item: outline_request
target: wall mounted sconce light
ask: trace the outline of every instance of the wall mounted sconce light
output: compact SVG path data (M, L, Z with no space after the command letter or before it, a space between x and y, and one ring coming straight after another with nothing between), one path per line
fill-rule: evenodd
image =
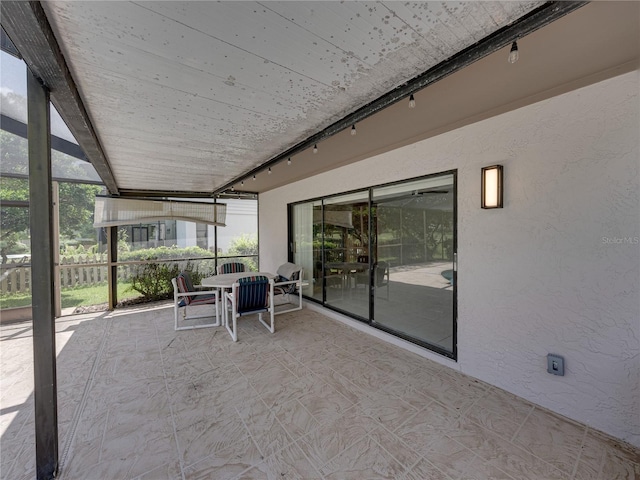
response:
M484 209L503 208L503 165L495 165L482 168L481 207Z

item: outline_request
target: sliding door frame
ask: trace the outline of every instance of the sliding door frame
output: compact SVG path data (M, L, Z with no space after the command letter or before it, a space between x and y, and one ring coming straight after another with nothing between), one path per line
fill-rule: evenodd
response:
M325 200L360 192L368 191L368 231L369 285L368 294L369 300L368 319L328 304L326 298L326 287L323 274L322 285L322 300L303 295L304 299L364 323L370 326L412 343L456 361L458 356L457 341L457 302L459 282L458 277L458 257L457 252L458 248L457 181L457 168L446 171L380 184L308 199L288 204L288 241L289 245L288 258L290 262L294 262L294 210L297 205L314 202L320 202L322 217L322 252L321 259L323 272L326 263L324 243L325 239L324 222ZM381 324L373 321L373 315L375 310L374 273L373 269L374 257L378 253L373 249L379 244L374 232L373 197L375 188L394 186L447 175L451 175L453 179L453 262L452 332L453 342L451 352L439 346L411 336Z

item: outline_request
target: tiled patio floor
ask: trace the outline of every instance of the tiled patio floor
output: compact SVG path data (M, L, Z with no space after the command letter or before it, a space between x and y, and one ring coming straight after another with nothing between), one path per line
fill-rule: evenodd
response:
M276 333L271 335L254 318L241 319L239 342L234 344L223 328L174 332L171 306L167 305L61 318L57 323L61 479L150 479L396 479L400 480L459 479L545 479L607 480L640 478L639 451L492 387L345 326L308 309L277 317ZM31 330L28 324L13 324L1 328L1 478L14 480L34 478Z

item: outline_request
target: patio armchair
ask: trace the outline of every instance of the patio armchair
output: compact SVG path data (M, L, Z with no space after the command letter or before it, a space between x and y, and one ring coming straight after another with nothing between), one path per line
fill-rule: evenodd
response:
M175 330L186 330L216 326L220 326L219 307L219 294L218 290L199 290L195 288L189 275L187 272L181 272L177 277L171 279L174 291L174 304ZM187 307L202 306L204 305L215 305L215 323L203 323L191 325L180 325L179 318L179 310L183 307L182 316L182 321L212 317L212 314L206 314L187 316Z
M271 333L275 333L274 312L274 304L273 300L274 292L274 279L269 279L265 276L251 276L242 278L233 284L231 292L225 292L225 311L227 315L227 319L225 325L234 342L237 341L237 319L242 316L257 314L259 322L263 324ZM266 323L263 319L263 315L266 311L270 317L270 323Z
M279 267L277 270L277 276L274 282L274 295L281 295L289 304L290 295L294 294L298 294L298 304L293 308L282 310L278 310L277 314L285 313L302 309L302 287L303 271L302 267L293 263L287 262Z
M236 273L241 272L246 272L246 267L244 263L238 262L230 262L218 266L218 274Z

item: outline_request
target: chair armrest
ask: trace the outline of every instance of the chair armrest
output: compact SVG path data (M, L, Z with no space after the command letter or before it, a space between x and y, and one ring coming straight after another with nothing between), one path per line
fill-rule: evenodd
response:
M297 279L299 280L291 280L280 282L274 282L274 286L278 286L294 284L301 284L301 279Z
M219 295L218 289L214 289L212 290L188 292L179 292L175 294L178 298L182 297L189 296L208 295L213 294Z

